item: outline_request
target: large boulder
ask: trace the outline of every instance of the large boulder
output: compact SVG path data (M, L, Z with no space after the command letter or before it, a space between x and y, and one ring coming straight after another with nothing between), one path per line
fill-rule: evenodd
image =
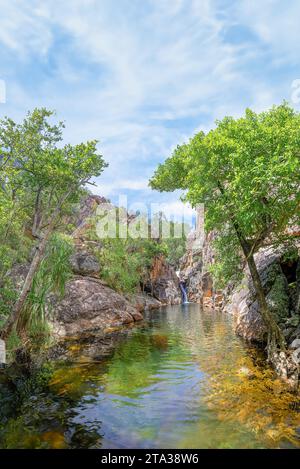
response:
M178 282L176 282L172 279L168 278L160 278L153 282L152 287L153 296L163 304L178 304L182 303L182 299L180 291L178 287Z
M140 292L142 293L137 293L128 297L128 299L133 306L139 311L142 312L147 310L151 310L158 309L162 306L162 303L155 298L149 295L149 294L144 293Z
M289 336L295 338L295 329L299 323L299 314L293 310L293 303L298 303L294 296L297 261L290 262L285 260L285 252L283 248L274 250L269 248L261 251L255 255L255 259L265 293L268 305L276 321L282 329L288 341ZM246 340L261 342L265 342L267 333L265 325L261 317L254 287L251 278L246 268L244 280L233 292L225 308L226 311L234 315L236 327L236 332Z
M148 279L144 282L143 287L146 292L150 294L160 302L163 304L180 304L182 301L181 292L179 286L179 280L173 267L168 264L163 256L161 255L154 258L152 265L150 270Z
M300 368L300 347L298 347L300 336L300 316L297 307L299 299L299 259L289 256L289 252L282 248L274 250L269 248L263 250L256 254L255 259L269 308L285 337L289 351L273 352L269 358L278 375L282 378L294 389L298 387ZM236 333L247 340L265 344L267 339L267 329L262 319L253 284L247 269L242 284L235 288L225 309L234 316Z
M249 288L246 281L232 294L229 302L226 306L225 310L233 315L235 323L235 329L237 334L249 341L264 342L267 331L264 323L259 312L257 301L250 295Z
M117 293L101 281L97 279L89 277L75 277L67 283L64 297L61 301L54 297L51 299L53 314L53 332L58 336L75 336L90 331L104 331L109 328L116 327L144 319L142 315L124 296Z

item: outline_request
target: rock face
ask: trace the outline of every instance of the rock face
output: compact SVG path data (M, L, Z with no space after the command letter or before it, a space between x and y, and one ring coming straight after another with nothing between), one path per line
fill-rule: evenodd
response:
M74 336L91 331L105 331L106 328L115 327L131 323L143 319L142 314L124 297L114 291L99 280L91 277L75 277L67 283L64 299L58 301L52 297L52 305L54 313L53 323L54 333L58 336Z
M233 315L234 317L236 333L245 339L251 341L264 342L266 338L266 329L259 312L257 303L254 298L250 295L250 291L245 280L244 283L240 285L232 295L229 302L225 307L225 311Z
M255 259L266 296L269 307L284 335L289 349L286 353L282 352L273 354L271 361L277 373L293 387L298 385L300 370L300 320L299 301L300 291L299 287L300 281L299 269L300 259L288 260L284 249L263 250L256 254ZM235 288L224 310L234 315L236 333L245 339L253 342L266 343L267 333L265 325L260 315L255 292L247 269L242 284Z
M236 333L246 340L266 344L267 330L261 317L255 291L248 270L244 271L244 277L240 285L229 284L224 291L218 291L214 286L212 277L210 273L210 268L215 262L213 243L216 233L211 232L203 236L203 243L199 243L199 237L196 230L188 237L187 252L180 261L180 278L186 283L189 301L201 303L204 307L221 308L234 316ZM256 254L255 259L261 279L269 308L283 332L288 346L290 346L290 352L286 353L280 352L271 357L272 363L278 374L294 385L298 384L300 368L300 348L297 341L300 337L300 242L298 247L291 257L291 251L283 247L275 249L265 249ZM299 227L294 227L288 234L296 239L299 234Z
M102 197L91 195L87 195L82 201L71 221L76 226L73 236L75 243L76 251L70 259L71 267L75 277L67 283L64 299L58 301L52 298L53 302L54 319L53 323L54 331L58 336L74 336L95 331L102 333L107 329L143 319L142 312L146 309L158 308L163 304L175 304L181 302L181 296L178 284L178 279L175 272L166 262L162 256L155 258L145 285L145 292L126 297L116 292L101 281L101 266L93 253L95 249L101 248L101 240L91 241L86 235L90 227L92 216L100 206L108 210L115 210L114 206L107 200ZM128 217L127 212L122 215Z
M137 293L127 298L132 305L140 312L142 312L146 310L152 310L160 308L162 305L162 303L148 294L144 293Z
M26 263L22 264L17 264L13 267L9 273L9 276L12 280L15 287L18 292L20 291L24 283L30 267L30 263Z
M70 260L71 268L75 274L91 276L92 277L98 277L100 270L100 266L97 258L93 255L85 251L80 250L71 256Z
M86 197L84 197L77 211L69 222L72 222L76 227L72 235L75 241L76 249L76 253L71 259L72 269L75 274L98 278L101 277L101 269L96 258L91 253L95 249L101 248L101 240L93 241L87 239L86 233L91 225L91 218L99 208L106 211L115 211L116 207L103 197L90 194ZM163 256L158 256L153 259L153 263L141 285L143 291L149 294L146 302L149 305L149 295L151 295L162 304L178 304L182 302L179 286L179 280L173 268L168 264ZM122 220L130 225L135 219L135 215L129 214L125 209L118 212L119 221Z
M203 298L202 283L203 268L202 253L202 249L192 250L194 249L188 249L185 255L181 258L180 263L180 277L185 283L187 288L188 300L195 303L201 303Z
M215 289L209 267L214 263L214 255L212 247L212 243L214 238L214 232L206 234L200 247L195 233L190 235L187 248L187 252L180 261L180 277L184 280L187 287L188 300L192 302L201 303L204 307L213 308L220 308L223 304L223 295L221 291Z
M263 250L256 254L255 259L261 279L266 295L268 305L276 320L283 330L287 340L291 338L295 338L295 333L300 321L299 311L296 306L299 300L296 285L300 280L297 276L297 270L298 260L292 261L286 261L284 251L280 249L276 250L269 249ZM225 308L226 311L234 315L236 322L236 332L241 336L247 340L261 342L265 342L266 336L266 329L260 315L254 288L247 269L242 284L235 289L228 302Z
M90 225L89 218L95 214L98 206L102 204L109 204L108 200L103 197L93 194L89 194L85 197L83 197L77 211L73 214L68 221L69 223L73 223L76 227L72 235L75 240L85 236L86 231Z
M181 292L179 286L179 280L174 270L165 260L163 256L158 256L154 258L150 271L148 279L146 281L143 286L145 292L150 294L162 304L180 304L182 301Z

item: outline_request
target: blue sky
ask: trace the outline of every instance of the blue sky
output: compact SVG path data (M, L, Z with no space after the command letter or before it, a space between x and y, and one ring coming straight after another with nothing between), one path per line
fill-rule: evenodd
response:
M130 202L169 202L175 208L179 207L178 194L160 194L147 188L147 182L158 163L170 155L174 146L190 137L199 129L209 130L217 119L227 115L240 116L246 107L262 110L291 97L291 83L300 77L299 29L300 1L256 0L102 0L28 1L0 0L0 49L1 53L0 79L5 80L7 96L6 103L0 105L0 116L8 115L20 120L28 110L40 105L56 110L59 118L66 121L65 141L73 143L95 138L100 141L99 149L110 165L98 182L95 192L116 201L118 193L128 194Z

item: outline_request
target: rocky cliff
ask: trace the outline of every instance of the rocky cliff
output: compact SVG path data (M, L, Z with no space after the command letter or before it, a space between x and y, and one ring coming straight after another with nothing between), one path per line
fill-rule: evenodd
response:
M247 268L245 269L243 280L237 285L228 287L223 291L216 290L210 271L210 267L214 262L214 255L212 244L214 237L214 233L209 233L204 239L202 247L195 249L194 238L190 237L186 254L181 260L181 270L180 274L187 286L189 301L200 303L205 307L222 309L233 316L236 333L244 339L248 341L263 345L266 343L267 333L265 325L260 315L259 308L252 282ZM299 381L300 353L300 245L297 253L290 257L290 248L285 247L264 249L257 253L255 257L256 262L266 295L268 304L287 341L288 349L287 354L273 355L272 362L279 375L295 387Z
M189 301L199 303L208 308L218 308L222 307L224 298L223 292L215 288L209 268L214 261L214 254L212 246L212 242L214 238L214 234L213 232L206 235L200 244L198 241L196 232L192 232L188 238L187 247L187 252L180 261L180 278L184 281L187 288L188 298Z
M73 234L75 242L75 252L71 258L71 264L74 276L67 284L64 298L60 300L52 298L52 308L54 312L53 326L56 336L69 336L96 330L103 332L109 328L131 323L143 319L142 313L146 309L154 309L166 304L178 304L182 302L178 278L174 270L166 261L163 255L154 257L146 278L141 279L141 289L133 295L123 295L116 292L101 280L101 266L93 253L95 249L101 248L101 240L91 241L86 234L91 226L91 220L100 204L107 210L115 210L114 206L105 198L93 195L89 195L83 199L79 207L70 220L75 227ZM126 222L130 223L134 217L122 212L126 218Z
M187 251L181 260L180 275L187 287L189 301L200 303L206 308L221 309L233 316L236 333L244 339L253 342L263 345L266 343L267 331L260 314L254 288L247 267L244 271L244 277L238 285L229 285L224 291L216 290L210 270L210 266L215 262L213 246L214 232L206 234L199 245L196 230L190 234L187 245ZM293 386L296 386L299 381L300 353L300 241L291 255L291 248L286 247L263 249L254 256L266 295L268 304L287 341L288 353L273 356L272 362L277 372ZM299 234L299 228L295 228L289 235L296 239Z
M145 278L141 279L141 285L134 294L127 295L119 293L105 283L101 277L102 267L95 253L97 249L101 249L101 239L91 239L88 234L93 227L92 218L100 204L104 204L109 209L114 209L113 205L104 198L93 195L87 195L82 199L81 203L66 220L66 226L73 227L72 236L74 240L75 250L70 259L70 263L73 274L70 280L66 284L63 299L51 293L47 301L48 320L52 328L53 338L58 339L67 337L69 341L75 337L95 333L104 335L113 329L142 320L144 311L159 308L163 305L181 303L181 295L179 287L179 281L173 268L168 264L163 255L155 256ZM17 290L22 289L30 264L14 265L10 275ZM133 218L129 216L129 221Z
M286 248L269 249L261 250L255 255L255 259L265 292L269 308L283 332L287 343L288 349L287 353L273 356L272 362L278 373L293 386L297 385L299 379L300 361L300 249L297 255L291 258ZM259 312L259 308L251 279L248 271L246 268L244 277L241 283L235 287L232 293L228 296L224 310L228 313L233 315L236 333L246 340L262 344L266 343L267 331Z
M53 332L56 337L63 337L78 336L84 333L93 332L104 332L110 329L129 324L143 319L143 312L147 309L152 310L160 307L164 304L173 301L175 293L170 279L167 275L167 271L161 270L157 272L158 276L153 279L155 290L165 302L157 299L145 292L138 292L134 294L125 296L115 291L101 280L101 268L95 256L77 245L77 252L72 255L71 262L74 274L73 278L67 282L64 296L61 300L53 295L50 298L51 310L53 311L51 323L53 328ZM158 285L164 285L161 290Z
M149 271L148 277L142 286L143 290L158 300L163 304L179 304L182 302L181 293L179 287L179 280L173 267L168 264L165 259L163 255L159 255L161 256L156 256L153 260L152 265Z
M181 304L181 297L178 278L174 270L166 261L163 255L154 257L146 277L141 282L141 289L133 295L123 295L115 291L101 280L101 266L97 258L94 254L95 249L101 249L101 240L91 241L86 234L91 226L91 218L94 214L99 204L105 204L106 210L114 209L113 204L101 197L92 195L83 199L82 203L70 221L76 226L73 235L75 242L75 252L70 259L74 277L67 283L64 298L60 299L51 296L51 308L54 312L52 322L54 334L59 337L66 336L72 336L94 331L102 331L144 319L142 314L145 309L154 309L166 304Z

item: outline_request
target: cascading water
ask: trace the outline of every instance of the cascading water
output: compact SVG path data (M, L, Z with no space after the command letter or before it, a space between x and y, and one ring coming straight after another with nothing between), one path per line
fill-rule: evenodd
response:
M186 290L184 282L180 281L179 284L179 286L181 290L183 302L184 304L188 303L187 291Z

